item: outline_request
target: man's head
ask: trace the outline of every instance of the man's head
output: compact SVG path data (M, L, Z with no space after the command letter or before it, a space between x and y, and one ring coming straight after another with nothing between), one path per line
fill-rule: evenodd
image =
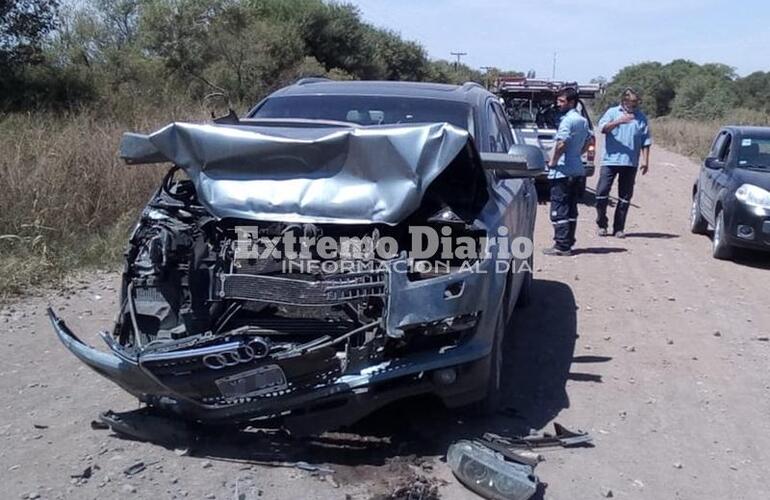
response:
M625 111L629 112L633 112L637 109L641 102L640 95L632 88L628 87L624 89L621 95L621 104Z
M558 107L560 111L565 112L577 106L578 98L578 93L575 88L567 87L562 89L557 93L557 97L556 102Z

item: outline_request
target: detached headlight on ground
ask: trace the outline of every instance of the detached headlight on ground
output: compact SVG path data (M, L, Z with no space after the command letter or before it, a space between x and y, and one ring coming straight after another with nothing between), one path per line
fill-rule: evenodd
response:
M736 191L735 195L738 200L749 206L761 208L770 209L770 192L760 187L750 184L742 184Z
M532 466L507 461L499 454L490 449L465 440L461 440L453 444L447 452L447 462L460 481L470 489L485 498L497 500L527 500L535 494L538 482Z

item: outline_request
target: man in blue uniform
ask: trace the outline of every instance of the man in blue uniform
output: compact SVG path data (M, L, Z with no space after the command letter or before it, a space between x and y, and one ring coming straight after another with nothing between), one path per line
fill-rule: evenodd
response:
M645 176L649 167L649 152L652 141L646 116L638 108L640 101L639 96L633 89L627 88L621 96L621 104L608 109L599 121L599 129L605 136L604 151L599 181L596 188L596 201L598 234L603 237L608 235L607 205L609 196L615 177L618 177L618 203L614 212L613 233L618 238L625 238L625 223L634 188L638 168Z
M554 228L554 246L543 251L544 255L570 256L574 244L578 212L577 206L585 171L581 156L588 146L591 133L587 121L576 109L578 101L578 92L573 88L564 88L557 95L557 106L563 114L555 139L556 143L548 165L549 171L550 193L551 205L550 218Z

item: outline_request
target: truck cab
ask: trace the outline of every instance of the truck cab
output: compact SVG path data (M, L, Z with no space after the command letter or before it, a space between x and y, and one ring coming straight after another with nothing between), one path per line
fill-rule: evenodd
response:
M575 82L569 82L538 80L522 77L499 77L495 83L493 91L501 100L506 110L515 144L534 145L541 149L547 162L555 143L555 137L561 116L556 105L556 95L564 86L577 88L580 98L577 109L588 121L589 127L593 133L593 126L583 99L593 99L602 91L601 86L595 84L579 85ZM595 139L592 135L588 151L583 156L583 162L586 169L586 176L592 176L595 168Z

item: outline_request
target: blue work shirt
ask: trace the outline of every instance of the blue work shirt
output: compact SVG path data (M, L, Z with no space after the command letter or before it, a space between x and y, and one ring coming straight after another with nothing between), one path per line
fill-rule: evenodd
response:
M587 121L577 110L573 108L566 113L561 119L555 138L556 141L562 141L566 144L566 149L557 162L557 166L549 168L548 175L548 179L556 179L571 176L585 176L585 170L582 159L582 152L586 142L591 134Z
M641 149L652 144L647 118L640 110L634 110L634 120L616 127L610 132L605 135L604 149L602 161L602 165L611 166L624 166L637 167ZM605 125L621 117L624 113L622 106L618 105L608 109L599 121L599 130L602 130Z

